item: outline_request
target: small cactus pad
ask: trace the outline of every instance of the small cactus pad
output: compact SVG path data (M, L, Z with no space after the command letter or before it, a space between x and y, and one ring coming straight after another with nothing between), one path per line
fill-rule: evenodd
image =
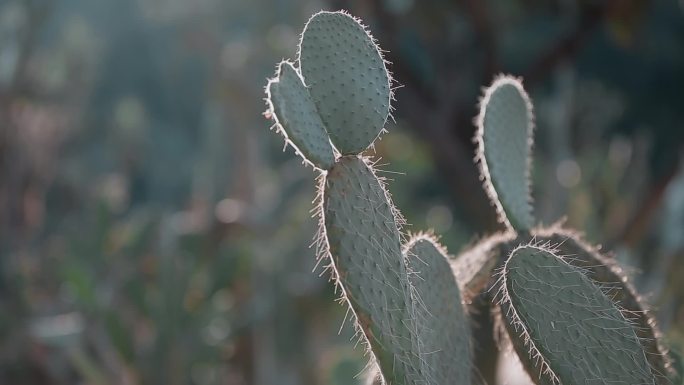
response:
M356 156L346 156L340 158L327 174L323 202L323 212L332 263L341 286L363 332L369 343L386 382L395 385L416 383L423 375L416 347L417 341L410 286L406 265L401 250L401 239L395 215L395 210L382 184L364 159Z
M268 102L272 113L280 131L296 148L302 157L320 169L329 169L333 164L335 160L332 146L319 115L309 93L296 69L288 61L284 61L279 64L277 77L269 82L267 88Z
M411 272L410 279L416 293L416 316L418 335L420 343L419 350L424 363L424 372L428 375L426 384L456 384L471 385L471 348L469 323L459 290L447 260L446 253L430 236L418 235L407 244L405 253Z
M513 344L522 360L528 367L528 373L542 383L583 384L654 384L655 380L643 349L631 325L612 301L577 268L570 265L549 250L534 246L521 246L513 251L503 267L499 293L503 317L510 338L519 341ZM527 349L521 351L520 339Z
M307 24L301 37L299 62L303 76L333 143L342 154L358 154L371 145L383 129L389 113L391 95L390 78L379 49L370 35L356 19L343 12L320 12L313 16Z
M519 79L508 76L499 76L486 91L482 100L477 121L478 128L476 138L478 145L477 159L484 179L485 189L496 207L500 220L508 226L520 230L528 230L533 224L534 220L530 203L530 161L533 127L532 105Z

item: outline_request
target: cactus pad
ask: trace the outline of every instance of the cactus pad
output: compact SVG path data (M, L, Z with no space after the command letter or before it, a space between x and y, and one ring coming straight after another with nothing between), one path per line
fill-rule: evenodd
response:
M461 297L459 289L447 261L446 253L431 236L421 234L412 238L407 245L405 253L409 268L413 273L410 278L416 293L416 309L418 334L420 343L419 348L423 362L428 384L471 384L471 350L469 321Z
M319 115L307 89L297 71L290 62L284 61L279 64L276 78L269 81L266 92L270 111L276 121L278 129L295 147L297 151L305 160L322 169L329 169L335 160L332 146Z
M521 246L512 252L502 269L499 293L504 321L512 339L522 339L529 351L517 351L523 362L532 362L536 367L528 371L531 376L540 375L539 380L545 383L583 384L598 383L651 384L655 383L644 351L631 325L612 301L577 268L570 265L549 250L533 246ZM514 343L517 349L522 345Z
M338 280L362 330L369 343L386 382L395 385L416 383L423 376L417 348L416 331L408 273L401 249L401 239L395 210L381 182L365 159L355 156L340 157L327 176L323 201L325 229L329 244L329 251Z
M307 24L301 37L299 62L303 76L334 145L343 154L358 154L370 146L382 130L389 114L391 96L390 77L379 49L370 35L356 19L343 12L320 12L313 16Z
M582 269L590 279L612 289L609 293L611 300L624 309L627 316L634 325L634 329L647 354L647 358L660 384L669 384L668 377L673 377L675 373L668 351L662 343L661 333L654 318L619 265L611 258L601 253L598 248L590 245L583 240L577 232L555 225L545 229L536 229L533 234L539 242L543 242L557 246L561 254L570 256L565 260L571 265Z
M530 160L534 120L531 103L519 80L509 76L499 76L486 91L481 103L477 123L478 128L476 136L478 147L476 158L479 163L487 193L496 206L500 221L518 230L528 230L533 224L534 220L530 203Z

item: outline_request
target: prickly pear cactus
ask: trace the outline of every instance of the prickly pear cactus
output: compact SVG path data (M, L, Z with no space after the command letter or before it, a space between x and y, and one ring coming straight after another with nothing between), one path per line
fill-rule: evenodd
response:
M377 137L384 131L392 98L391 79L381 52L366 28L345 12L319 12L308 21L301 36L298 65L284 60L266 87L268 111L276 129L301 158L318 172L319 192L315 209L320 221L316 245L318 257L325 260L362 337L372 355L368 383L399 385L467 385L475 382L479 372L472 367L473 344L467 305L477 297L490 301L498 326L536 384L667 384L676 375L655 323L617 263L580 239L576 232L557 226L535 227L530 194L531 149L534 120L531 101L518 78L500 75L484 93L477 122L477 159L485 189L507 230L487 236L455 258L450 258L433 236L422 234L405 241L402 232L404 221L368 153Z
M479 285L466 282L465 287L482 287L482 277L491 277L485 287L498 287L500 296L494 299L511 343L532 378L539 384L611 383L664 384L673 376L670 360L660 341L660 335L654 321L617 265L580 240L576 233L557 226L534 228L529 192L530 154L534 118L531 103L519 79L500 75L486 91L481 103L476 140L478 147L476 158L479 162L485 189L495 205L503 223L508 226L507 236L498 235L484 240L451 264L456 268L467 266L473 278L480 281ZM540 241L548 247L519 247ZM493 265L500 266L499 280L496 284ZM569 258L560 258L552 252L556 248ZM472 298L478 292L465 294ZM563 271L562 277L553 271ZM576 345L569 340L583 342ZM610 332L600 332L605 327Z
M478 147L476 158L479 163L485 189L509 231L482 240L451 264L457 277L461 274L469 281L463 285L479 291L464 294L468 298L488 294L490 288L498 288L499 298L492 298L510 342L532 378L537 384L613 383L664 384L673 376L670 360L660 341L660 336L654 321L615 262L581 241L575 232L562 229L558 225L547 228L534 226L529 193L530 154L533 126L532 104L519 79L500 75L486 91L481 103L476 140ZM557 249L569 258L561 258L553 253ZM528 246L536 242L546 246L542 247ZM500 274L495 274L493 266L499 266Z
M402 217L393 204L382 179L377 176L372 159L361 155L382 132L389 113L391 96L390 77L379 49L370 35L358 20L343 12L322 12L313 16L306 25L300 41L299 70L286 61L279 65L276 78L270 80L266 89L269 109L266 114L273 117L277 129L305 162L321 170L316 211L321 218L317 246L319 258L324 258L354 317L356 326L365 340L380 374L376 379L386 384L470 384L470 331L458 287L440 246L426 238L402 248ZM416 254L421 256L423 272L415 270ZM432 275L438 276L436 288L422 282L433 282Z

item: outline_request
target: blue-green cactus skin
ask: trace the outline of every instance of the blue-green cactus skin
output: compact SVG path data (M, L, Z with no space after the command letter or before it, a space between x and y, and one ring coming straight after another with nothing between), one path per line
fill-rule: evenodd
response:
M411 239L405 247L405 255L410 272L410 280L415 291L414 302L419 344L419 350L428 384L471 385L472 358L470 325L458 285L450 268L446 251L431 235L419 234Z
M329 246L329 251L337 278L378 363L386 382L393 384L418 384L424 376L417 348L416 326L407 267L401 248L401 238L395 210L385 189L366 159L356 156L341 157L328 173L326 181L323 202L323 213L325 220L325 230Z
M510 76L499 76L485 92L477 120L478 129L476 135L478 150L476 155L484 181L485 189L496 208L501 222L517 230L528 230L535 224L530 201L530 178L532 135L534 124L531 102L520 81Z
M389 114L391 96L390 77L379 49L370 35L358 20L343 12L320 12L309 20L302 35L299 60L303 76L333 143L342 154L358 154L371 145L383 129Z
M307 89L298 72L290 62L284 61L278 66L277 77L269 82L267 89L267 99L271 112L276 120L279 131L293 144L303 158L318 168L326 170L333 166L335 159L333 149L328 135Z
M655 384L655 379L650 367L644 350L632 326L612 301L579 269L570 265L547 249L535 246L521 246L512 252L502 269L499 295L504 322L511 338L522 340L526 346L521 352L521 343L514 344L521 358L534 366L534 370L527 370L532 375L538 374L537 381L543 383L574 384L603 383L638 384Z

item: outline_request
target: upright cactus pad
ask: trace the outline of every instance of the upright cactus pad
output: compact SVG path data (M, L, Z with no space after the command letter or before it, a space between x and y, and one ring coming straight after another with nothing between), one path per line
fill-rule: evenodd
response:
M401 249L401 238L394 208L383 186L365 159L355 156L347 156L339 159L333 168L328 172L323 201L323 211L326 235L329 243L329 251L338 280L362 330L366 337L387 383L395 385L418 383L423 376L417 345L415 319L407 268Z
M320 12L313 16L307 24L301 38L299 58L301 70L316 105L333 143L342 154L358 154L370 146L383 129L389 114L391 94L390 77L379 49L370 35L356 19L343 12Z
M549 250L533 246L522 246L513 251L502 269L499 295L504 322L511 338L523 339L527 351L520 351L522 345L514 343L522 360L535 367L527 370L540 383L585 384L597 383L634 384L654 384L655 380L644 351L633 328L613 302L577 268L570 265Z
M477 121L478 130L476 136L478 147L476 158L479 163L486 190L490 198L495 205L501 222L518 230L528 230L533 226L534 220L530 203L530 172L532 137L534 121L530 99L518 79L507 76L499 76L486 91L482 100Z
M333 164L335 160L332 146L319 115L309 93L297 71L290 62L284 61L278 65L277 77L269 81L266 91L270 111L276 121L278 129L293 145L304 159L321 169L329 169Z
M412 273L410 277L416 293L415 310L418 333L419 351L424 367L424 372L427 376L426 383L438 385L444 384L471 385L471 347L469 322L457 284L448 264L445 250L429 235L421 234L412 238L405 247L405 255Z

